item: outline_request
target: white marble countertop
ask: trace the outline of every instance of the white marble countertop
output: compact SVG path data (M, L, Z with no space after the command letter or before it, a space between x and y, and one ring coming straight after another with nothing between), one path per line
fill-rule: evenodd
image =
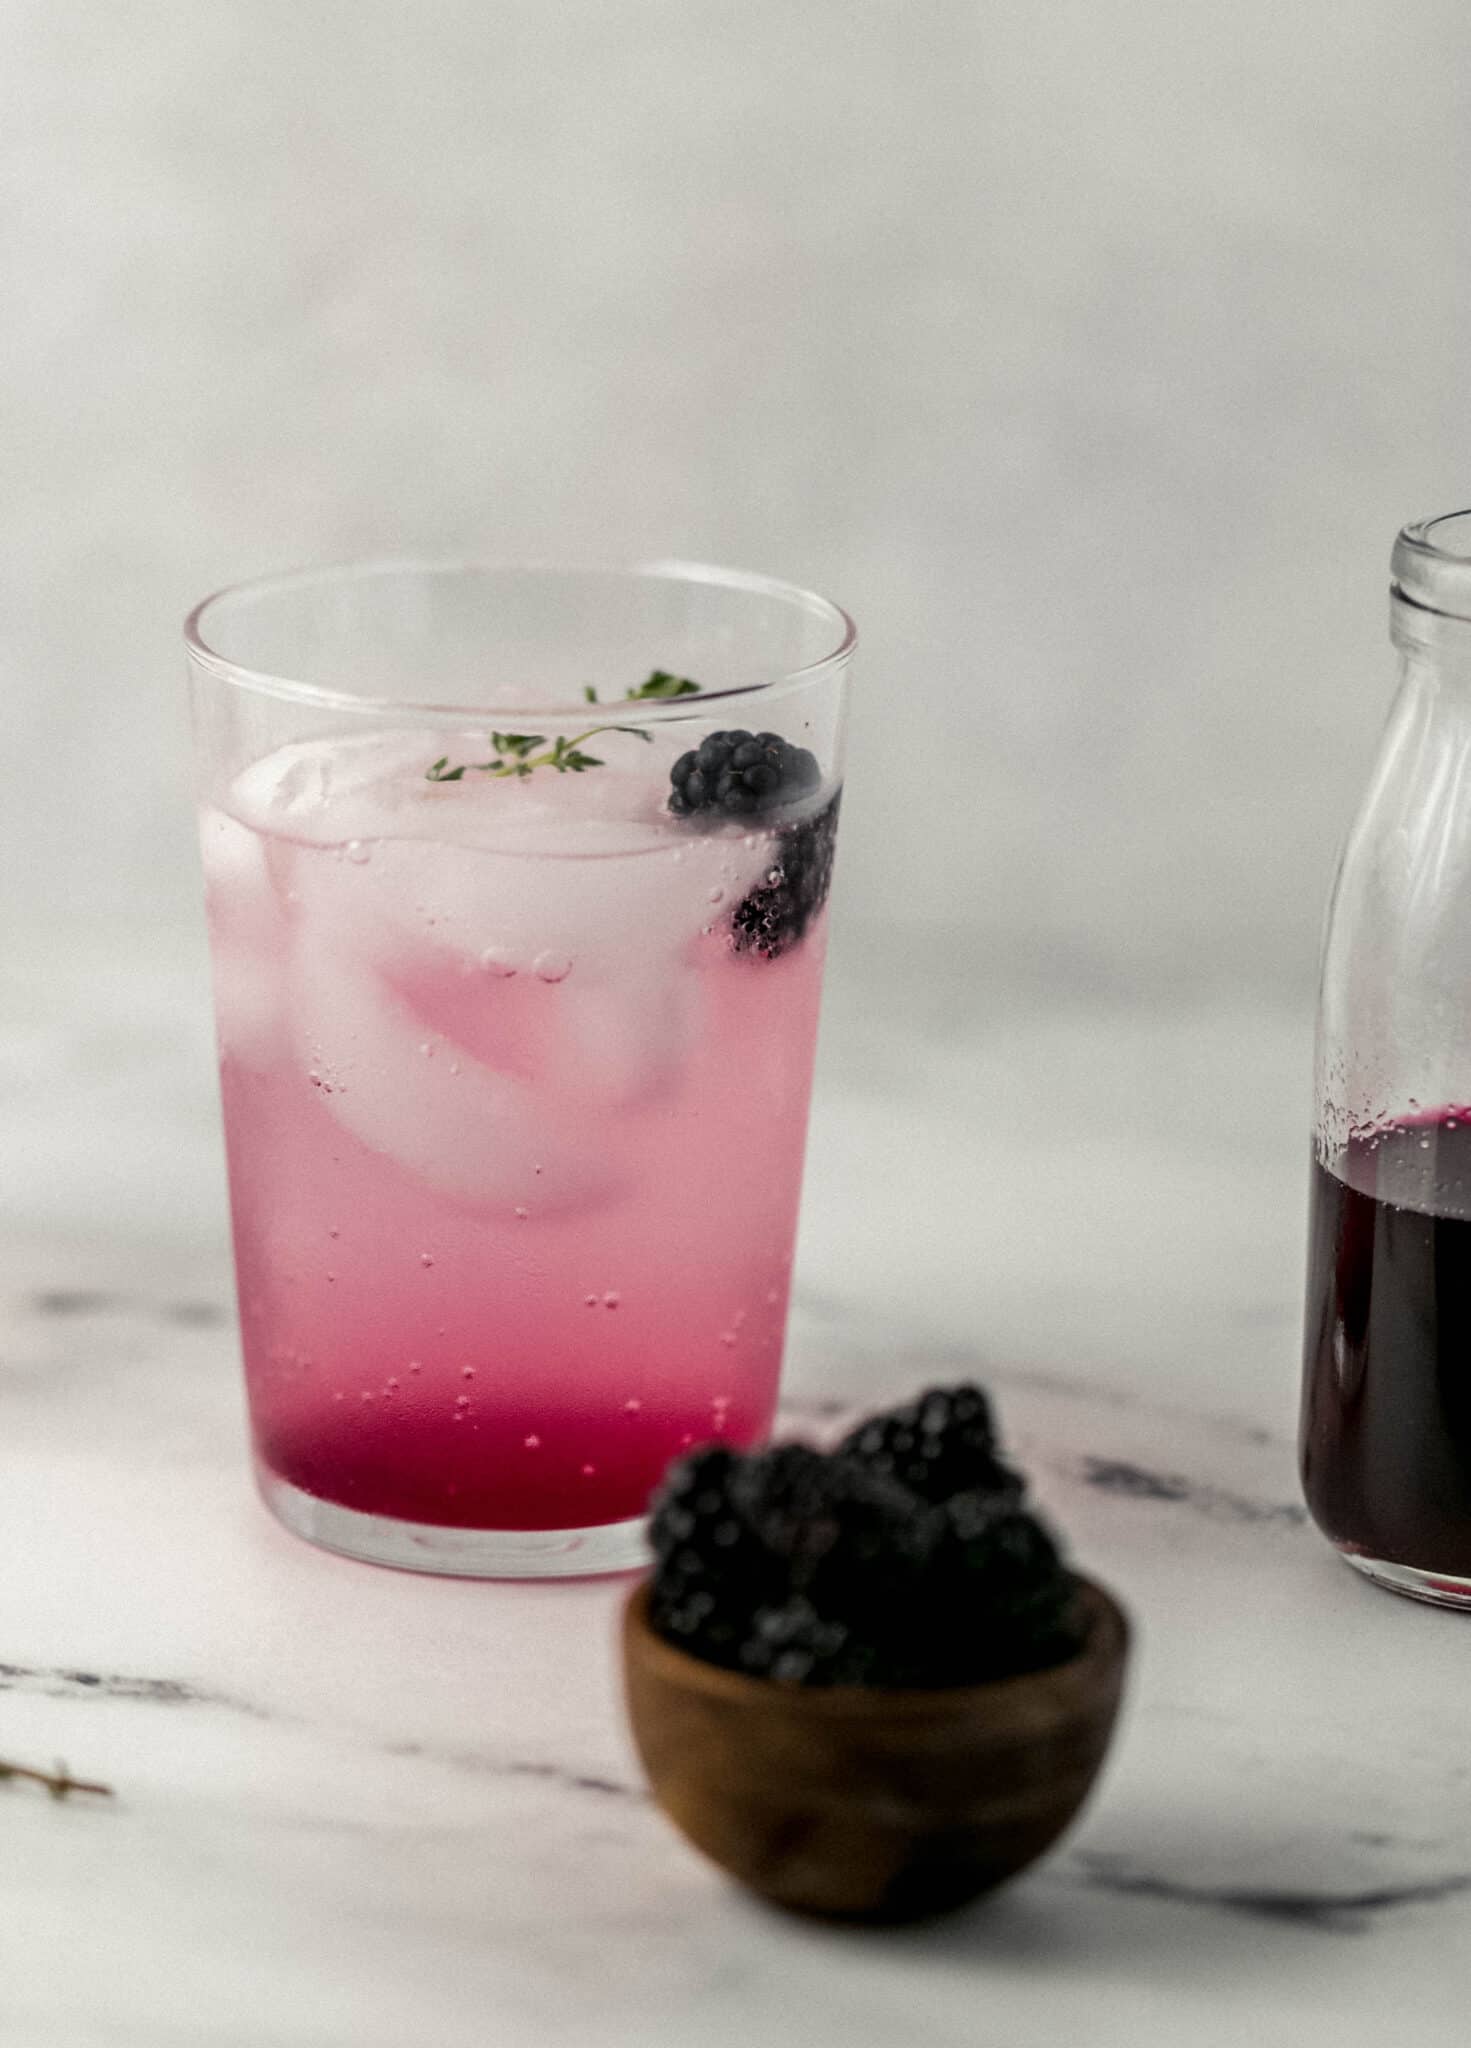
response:
M244 1461L203 986L194 945L78 936L11 948L1 968L0 1753L111 1780L115 1800L54 1803L25 1785L0 1786L0 2038L8 2048L234 2048L509 2048L1002 2043L1462 2043L1471 1984L1471 1752L1465 1736L1471 1625L1361 1585L1304 1525L1293 1456L1308 1097L1306 1016L1219 992L1128 998L1089 979L946 962L940 940L878 950L843 935L829 1003L789 1365L790 1417L799 1427L961 1373L989 1381L1013 1440L1079 1558L1121 1592L1139 1627L1131 1691L1111 1765L1079 1828L1036 1872L984 1906L930 1928L863 1934L786 1921L742 1898L680 1842L644 1797L619 1710L612 1633L621 1584L481 1585L398 1576L320 1555L281 1532L251 1498Z

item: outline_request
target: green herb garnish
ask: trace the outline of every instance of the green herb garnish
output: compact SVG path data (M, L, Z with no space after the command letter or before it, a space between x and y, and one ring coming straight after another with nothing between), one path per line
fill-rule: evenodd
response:
M561 736L548 748L543 735L491 733L490 737L495 759L448 766L448 757L442 757L426 770L426 779L438 783L460 781L468 770L500 778L529 776L538 767L550 767L561 773L580 773L603 764L601 759L583 751L583 743L601 732L625 733L651 743L654 735L646 729L602 724L571 737Z
M668 672L655 670L643 684L625 691L625 701L671 699L700 693L701 685L687 678L680 678ZM584 700L591 704L599 703L598 693L590 684L584 687Z
M583 751L583 743L601 733L624 733L652 743L653 735L650 729L607 724L596 726L570 738L560 737L548 748L545 735L491 732L490 739L495 759L449 766L446 755L426 769L426 780L437 783L459 782L470 771L501 778L527 776L540 767L551 767L559 773L578 773L604 764L602 760ZM625 700L669 699L700 693L700 684L656 669L642 685L625 691ZM582 693L589 704L599 703L597 691L589 684Z

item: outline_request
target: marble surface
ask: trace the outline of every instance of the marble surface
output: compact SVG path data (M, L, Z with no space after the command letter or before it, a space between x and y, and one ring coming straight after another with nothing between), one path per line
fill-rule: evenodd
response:
M1048 1509L1134 1612L1139 1640L1126 1714L1108 1771L1079 1828L1044 1865L993 1902L936 1927L873 1935L780 1919L736 1894L677 1839L646 1799L618 1708L613 1629L622 1584L480 1585L406 1577L318 1555L273 1525L246 1480L207 1036L194 945L111 931L10 950L0 968L0 1091L7 1137L0 1187L0 1755L69 1766L117 1787L107 1804L0 1785L0 2036L9 2048L348 2048L778 2044L1156 2042L1461 2042L1471 1978L1467 1624L1361 1585L1304 1524L1292 1459L1309 1049L1304 1011L1206 987L1118 995L1082 964L988 963L841 936L825 1032L789 1368L789 1422L811 1430L943 1375L984 1376Z

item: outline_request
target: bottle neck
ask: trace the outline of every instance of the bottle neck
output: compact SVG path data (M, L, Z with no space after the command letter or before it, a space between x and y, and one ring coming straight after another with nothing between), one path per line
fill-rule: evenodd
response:
M1391 586L1390 636L1404 658L1406 677L1471 689L1471 621L1442 613L1407 598L1397 586Z

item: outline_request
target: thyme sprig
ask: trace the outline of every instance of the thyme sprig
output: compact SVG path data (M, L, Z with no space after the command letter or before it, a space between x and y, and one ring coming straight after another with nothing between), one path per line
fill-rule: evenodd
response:
M547 735L491 732L493 759L450 765L448 756L442 756L425 771L426 779L434 783L459 782L468 773L482 773L495 778L526 777L539 768L548 767L559 773L581 773L604 764L603 759L585 752L585 742L602 733L626 734L651 743L654 735L646 728L602 723L574 736L561 736L548 746ZM674 698L699 693L699 684L656 669L642 685L624 692L627 701ZM590 705L600 702L595 688L584 686L584 698Z
M432 782L457 782L468 772L484 773L496 778L527 777L539 767L551 767L559 773L579 773L604 764L601 758L583 751L583 743L603 732L626 733L651 743L653 734L645 729L601 724L572 737L561 736L548 748L545 735L491 733L490 738L495 758L481 762L463 763L450 767L446 755L426 769L426 779Z
M655 670L643 684L625 691L625 701L670 699L700 693L701 685L689 679L678 677L668 672ZM583 695L588 704L596 704L600 701L596 689L586 684Z
M23 1780L42 1786L53 1799L60 1801L76 1792L103 1797L113 1797L113 1788L106 1784L72 1777L64 1763L58 1762L53 1772L0 1759L0 1782L8 1780Z

